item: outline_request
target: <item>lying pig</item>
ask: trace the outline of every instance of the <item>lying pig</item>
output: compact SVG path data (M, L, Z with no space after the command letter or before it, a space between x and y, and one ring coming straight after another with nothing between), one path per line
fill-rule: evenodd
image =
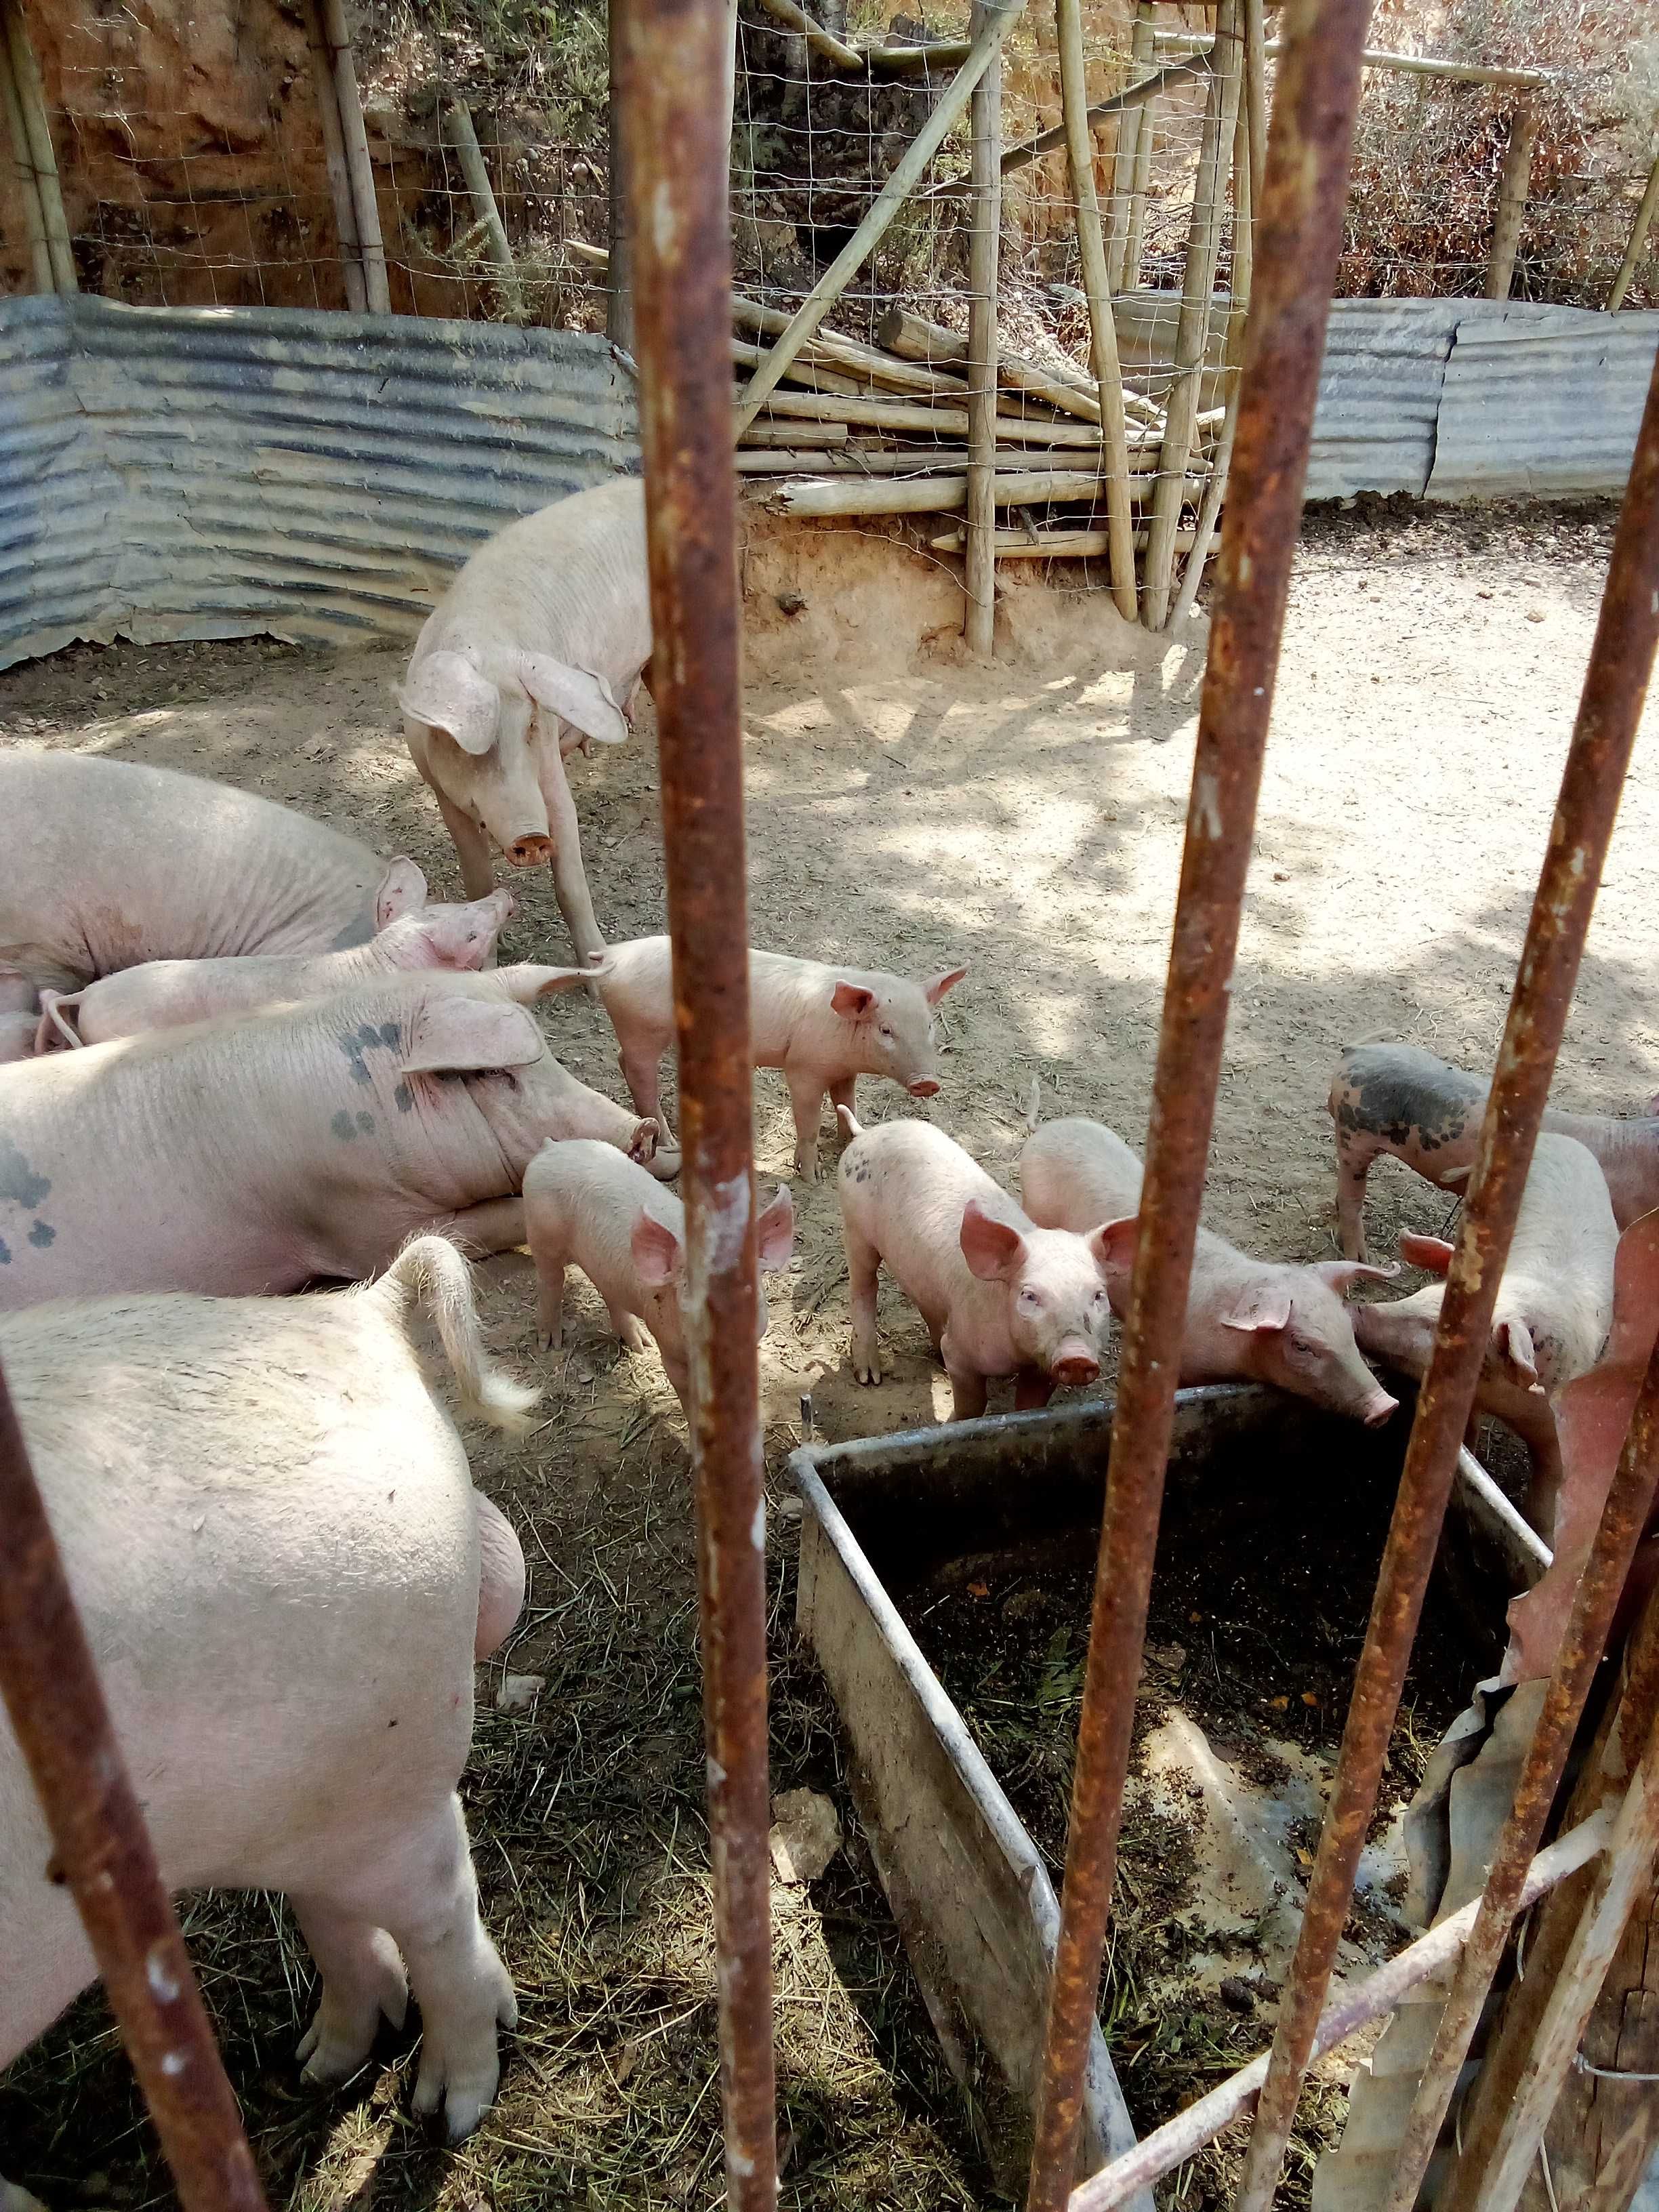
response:
M666 1375L689 1415L689 1359L682 1311L685 1257L684 1211L680 1200L613 1146L587 1139L545 1143L526 1170L523 1191L526 1233L538 1278L539 1343L544 1351L562 1344L564 1270L573 1264L586 1274L604 1299L613 1331L629 1352L643 1352L648 1335L655 1340ZM760 1273L777 1273L787 1265L793 1248L793 1215L788 1191L782 1186L757 1224ZM763 1285L760 1293L758 1335L764 1337L768 1317Z
M1390 1152L1425 1179L1444 1188L1455 1189L1475 1160L1489 1084L1410 1044L1383 1042L1347 1047L1334 1077L1328 1103L1335 1127L1338 1168L1338 1209L1342 1250L1352 1258L1365 1256L1363 1209L1367 1174L1377 1155ZM1616 1221L1621 1229L1659 1204L1659 1115L1634 1118L1575 1115L1547 1107L1540 1126L1546 1131L1574 1138L1594 1155L1604 1173Z
M954 1419L983 1413L988 1379L1016 1376L1018 1407L1045 1406L1056 1386L1085 1386L1097 1380L1109 1319L1106 1252L1100 1231L1088 1236L1038 1225L953 1141L928 1123L904 1119L865 1129L844 1105L836 1110L849 1142L839 1164L839 1190L852 1302L852 1364L856 1381L871 1385L881 1380L876 1321L878 1268L883 1263L920 1310L952 1385Z
M222 784L149 766L67 752L0 756L0 967L25 975L33 987L71 991L97 978L150 960L324 952L363 943L398 916L425 902L426 881L412 860L380 860L359 843L286 807Z
M1398 1271L1349 1262L1277 1263L1250 1258L1218 1235L1200 1228L1193 1263L1178 1379L1187 1385L1238 1379L1267 1382L1376 1427L1392 1417L1398 1402L1382 1389L1356 1349L1354 1320L1341 1295L1362 1279L1388 1279ZM1114 1131L1087 1118L1065 1118L1041 1127L1027 1139L1020 1161L1021 1194L1026 1211L1037 1224L1081 1233L1101 1223L1111 1307L1121 1321L1127 1314L1143 1172L1140 1160Z
M393 920L365 945L315 955L262 955L234 958L151 962L99 980L74 994L44 990L34 1050L47 1051L64 1044L91 1046L128 1036L281 1003L330 996L386 975L434 969L478 971L492 956L501 928L514 909L511 894L499 890L470 904L430 904Z
M1476 1413L1494 1416L1522 1437L1532 1458L1533 1474L1523 1509L1540 1535L1552 1541L1561 1468L1551 1394L1594 1365L1611 1323L1619 1232L1603 1173L1585 1147L1572 1137L1549 1132L1538 1139L1496 1305L1475 1401ZM1403 1299L1355 1310L1355 1337L1364 1352L1419 1378L1427 1372L1444 1291L1437 1283ZM1400 1239L1401 1255L1411 1264L1445 1275L1454 1247L1438 1238L1407 1235Z
M343 2081L368 2058L381 2014L400 2025L411 1988L424 2027L415 2110L442 2112L453 2141L473 2129L496 2092L496 2027L515 2023L513 1985L483 1927L457 1784L470 1750L475 1655L504 1639L523 1601L525 1563L510 1525L472 1486L461 1438L423 1376L413 1325L428 1314L466 1409L505 1429L521 1428L534 1397L486 1363L465 1262L441 1238L410 1244L374 1287L301 1300L149 1296L53 1304L0 1322L0 1358L165 1881L174 1891L215 1887L287 1892L321 1976L320 2004L296 2052L309 2082ZM52 1876L53 1844L3 1708L0 1711L0 2069L44 2032L98 1972L69 1890Z
M817 1181L818 1134L825 1093L836 1107L854 1108L856 1078L861 1073L894 1079L917 1098L939 1091L934 1012L942 999L969 972L965 963L921 984L890 973L842 968L751 949L750 958L751 1039L756 1066L781 1069L789 1091L797 1134L795 1169L808 1182ZM675 1033L670 940L665 935L635 940L611 948L595 970L594 987L618 1036L622 1072L638 1110L659 1120L659 1066ZM670 1174L678 1166L678 1153L659 1154L658 1172Z
M491 839L518 868L551 863L558 904L581 960L605 948L583 872L575 811L562 761L589 739L620 744L629 735L634 696L652 647L642 485L624 478L556 502L504 528L471 556L422 627L399 698L409 750L450 830L468 897L479 898L492 887Z
M438 1227L484 1253L523 1243L523 1172L548 1136L596 1136L648 1159L657 1128L580 1083L552 1057L533 1015L511 997L520 970L472 975L444 971L390 978L338 996L128 1039L0 1069L0 1310L107 1290L191 1289L222 1295L294 1290L314 1277L358 1279L383 1268L412 1231Z

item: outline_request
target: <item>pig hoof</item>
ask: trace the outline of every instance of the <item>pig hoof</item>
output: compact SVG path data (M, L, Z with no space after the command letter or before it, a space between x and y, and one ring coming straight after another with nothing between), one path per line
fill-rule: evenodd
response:
M562 1349L562 1330L551 1333L538 1331L537 1338L538 1350L544 1354L549 1354Z
M659 1150L647 1164L650 1171L659 1180L672 1180L680 1173L683 1155L679 1150Z
M809 1158L805 1158L798 1152L794 1163L796 1173L809 1184L817 1184L819 1180L818 1164L816 1152Z
M882 1378L879 1365L875 1361L861 1362L855 1358L853 1364L853 1370L855 1381L861 1385L869 1386L878 1385Z

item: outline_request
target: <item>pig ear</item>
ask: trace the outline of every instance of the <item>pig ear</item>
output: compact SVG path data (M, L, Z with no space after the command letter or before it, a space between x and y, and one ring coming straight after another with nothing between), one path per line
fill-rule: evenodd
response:
M983 1280L1007 1279L1025 1255L1025 1241L1017 1228L988 1212L976 1200L969 1200L963 1210L959 1237L961 1249L973 1274Z
M841 980L836 982L830 1001L833 1012L846 1018L854 1020L867 1018L875 1008L876 996L871 989Z
M1528 1387L1539 1382L1533 1340L1524 1321L1516 1317L1498 1322L1493 1327L1492 1341L1493 1352L1512 1376L1519 1377Z
M672 1281L682 1261L683 1249L681 1240L672 1229L660 1221L642 1206L635 1217L630 1237L630 1251L642 1282L652 1287L663 1287Z
M428 884L419 866L405 855L391 860L375 896L375 927L377 934L401 915L421 911L428 898Z
M1291 1285L1282 1279L1268 1279L1246 1287L1231 1310L1217 1316L1221 1326L1243 1333L1275 1333L1285 1329L1290 1321L1293 1300Z
M1138 1215L1107 1222L1091 1234L1087 1241L1098 1264L1109 1279L1127 1276L1132 1272L1138 1245L1139 1226Z
M779 1273L787 1265L793 1250L794 1224L792 1198L787 1187L781 1185L774 1200L761 1214L757 1224L759 1266L762 1273Z
M511 1068L532 1065L547 1049L539 1028L522 1006L499 999L444 994L430 997L414 1017L413 1034L402 1063L405 1074L460 1073Z
M1401 1259L1411 1265L1443 1276L1447 1274L1455 1249L1445 1240L1402 1232L1399 1239L1399 1249Z
M967 975L969 969L967 963L960 966L935 976L924 988L926 1000L930 1007L936 1006L943 997Z
M526 653L518 655L514 665L524 688L538 704L547 708L587 736L608 744L624 743L629 733L629 721L611 685L605 678L587 670L568 665L549 655Z
M1392 1280L1399 1275L1400 1268L1398 1261L1379 1266L1348 1261L1315 1262L1310 1270L1340 1297L1344 1296L1359 1283L1367 1280Z
M487 754L496 740L501 704L499 691L463 653L442 650L426 656L415 665L398 697L404 712L415 719L447 732L462 749L473 755Z
M525 1006L541 999L589 982L595 973L593 969L562 968L520 962L495 971L494 982L510 1000Z

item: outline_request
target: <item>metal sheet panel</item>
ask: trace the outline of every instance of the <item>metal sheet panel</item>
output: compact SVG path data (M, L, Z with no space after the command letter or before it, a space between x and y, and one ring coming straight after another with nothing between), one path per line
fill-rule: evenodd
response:
M1320 501L1366 491L1425 495L1435 460L1437 422L1446 366L1459 322L1471 303L1452 300L1339 301L1333 303L1310 447L1305 498Z
M83 295L0 301L0 667L82 639L150 641L261 633L342 643L411 635L457 566L502 523L638 464L632 382L599 337L489 324L286 310L137 308Z
M1659 337L1659 313L1604 314L1578 309L1515 302L1466 303L1445 374L1434 467L1427 488L1431 498L1615 495L1625 488Z

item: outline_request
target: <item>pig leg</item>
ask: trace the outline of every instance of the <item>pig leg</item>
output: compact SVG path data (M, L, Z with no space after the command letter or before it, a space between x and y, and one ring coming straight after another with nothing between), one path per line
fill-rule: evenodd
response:
M1015 1409L1018 1411L1043 1409L1049 1403L1055 1386L1050 1379L1038 1370L1023 1367L1018 1373L1016 1382Z
M1368 1257L1362 1212L1369 1167L1385 1146L1369 1133L1338 1131L1337 1139L1338 1192L1337 1203L1340 1246L1345 1257L1363 1261Z
M0 965L0 1013L29 1013L37 1010L36 986L21 969L10 964Z
M818 1143L824 1088L817 1071L805 1074L786 1071L797 1139L794 1163L797 1173L811 1184L818 1182Z
M562 1348L562 1308L565 1282L565 1255L536 1251L536 1263L538 1282L538 1348L544 1352Z
M874 1385L882 1380L877 1328L877 1299L879 1252L848 1219L842 1218L848 1269L851 1312L851 1359L855 1380L861 1384Z
M546 748L542 756L540 781L554 847L551 864L556 899L580 963L584 964L606 949L592 907L583 866L576 810L556 748Z
M642 1320L635 1315L620 1308L608 1305L607 1311L612 1330L626 1351L632 1355L641 1355L650 1348L653 1340Z
M334 2084L348 2079L369 2057L382 2015L400 2029L406 2015L407 1988L403 1963L392 1938L385 1931L322 1900L290 1894L289 1900L322 1980L319 2009L295 2054L302 2065L302 2079L314 2084Z
M473 1492L480 1548L480 1585L474 1651L475 1662L485 1661L506 1641L523 1607L527 1578L522 1549L515 1531L499 1509L482 1492Z
M488 896L495 888L495 870L488 836L483 829L434 785L430 787L455 848L466 899L471 901Z
M521 1197L505 1197L482 1202L453 1212L432 1224L434 1232L453 1238L472 1257L516 1249L526 1243L525 1208Z
M680 1170L681 1152L660 1103L660 1061L668 1040L653 1039L646 1042L635 1042L623 1047L618 1054L619 1066L635 1110L643 1118L656 1118L663 1134L653 1158L649 1164L651 1172L659 1179L669 1179Z
M986 1412L988 1398L988 1378L977 1372L951 1367L947 1355L946 1371L951 1386L953 1402L952 1420L959 1420L979 1417Z

